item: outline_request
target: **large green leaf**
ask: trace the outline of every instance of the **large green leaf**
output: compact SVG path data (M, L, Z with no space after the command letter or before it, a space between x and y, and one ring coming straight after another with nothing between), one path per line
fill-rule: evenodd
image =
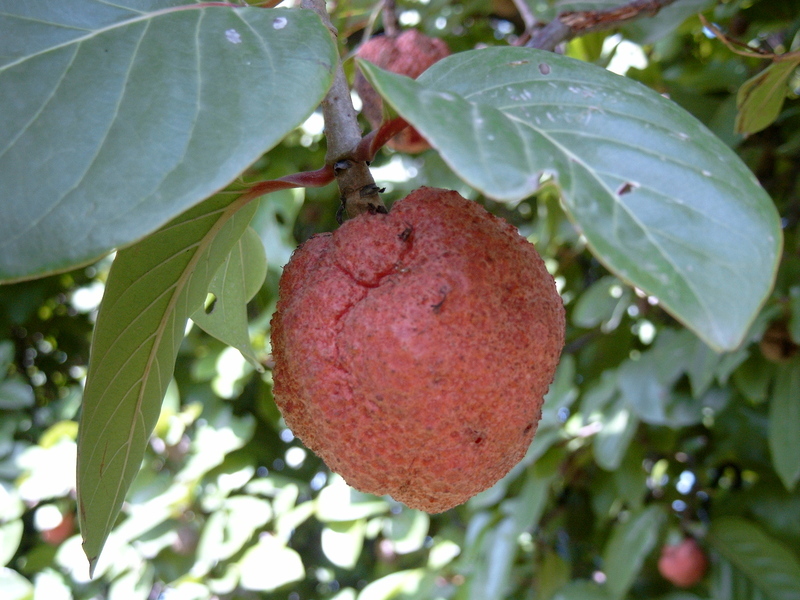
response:
M733 349L739 345L773 285L782 239L779 217L768 195L735 153L683 109L645 86L597 67L554 54L519 48L489 48L456 54L436 64L416 81L383 71L368 63L360 64L378 90L396 110L429 140L459 176L486 195L513 202L534 194L544 179L553 178L560 186L565 209L586 238L595 255L622 279L659 298L662 305L715 349Z
M634 581L645 559L655 546L664 515L660 507L652 506L633 516L627 521L616 526L604 550L604 570L607 576L606 588L610 596L617 598L623 598Z
M221 193L182 215L154 234L118 253L110 272L94 332L78 440L78 504L84 550L93 566L114 523L128 489L141 464L147 442L158 418L161 402L173 372L178 349L183 338L188 317L202 304L213 277L245 230L255 210L255 202L243 208Z
M800 559L779 542L766 534L757 525L737 517L725 517L713 521L708 536L708 540L722 556L741 572L758 591L771 600L797 600L800 587Z
M227 344L238 349L246 359L258 369L263 370L255 355L250 340L247 317L247 304L261 288L267 273L267 262L264 247L258 234L249 226L216 274L208 290L213 299L192 314L191 319L206 332Z
M314 110L327 90L336 56L330 33L310 10L237 8L172 0L124 0L112 3L95 0L21 2L0 0L0 200L4 209L0 225L0 281L35 277L92 261L112 249L134 242L228 184L264 152L272 147Z
M770 403L768 438L773 465L788 491L792 491L800 477L800 358L796 358L790 363L779 367Z

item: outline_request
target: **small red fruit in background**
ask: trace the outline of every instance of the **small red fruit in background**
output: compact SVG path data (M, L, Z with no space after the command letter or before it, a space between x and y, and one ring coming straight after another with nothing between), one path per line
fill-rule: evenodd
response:
M442 39L432 38L413 29L408 29L394 37L386 35L374 36L357 49L357 56L374 64L383 69L415 79L436 62L450 55L449 47ZM359 71L355 79L355 88L363 102L362 112L374 130L382 123L382 99ZM412 127L407 127L388 142L389 146L399 151L407 153L420 153L430 148L428 142Z
M675 545L667 545L663 547L658 563L658 569L663 577L678 587L689 588L702 579L706 572L708 564L705 554L693 538L687 538Z
M564 307L554 281L534 247L513 226L452 191L422 187L394 205L388 214L365 214L348 221L332 234L316 235L298 248L281 276L278 305L272 321L274 396L288 427L334 471L359 490L379 495L387 494L411 507L434 513L450 509L493 485L524 457L540 421L543 398L553 378L564 341L565 327Z
M72 512L66 512L63 516L62 520L55 527L41 531L40 534L43 540L48 544L53 546L57 546L74 534L76 530L75 523L75 514Z

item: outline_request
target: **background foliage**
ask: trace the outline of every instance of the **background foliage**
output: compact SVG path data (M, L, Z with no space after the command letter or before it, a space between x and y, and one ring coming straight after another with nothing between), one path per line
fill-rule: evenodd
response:
M800 352L800 181L800 119L797 74L786 75L787 93L774 122L746 137L735 132L749 106L738 91L771 62L737 55L704 31L693 11L700 10L737 38L780 54L796 49L800 18L798 2L737 1L725 2L678 2L657 18L575 39L564 49L569 56L622 71L662 93L695 115L749 165L780 211L785 246L775 288L739 349L717 354L665 312L656 298L617 279L589 252L551 186L517 203L496 203L462 182L435 151L413 158L384 151L372 166L390 201L423 184L455 188L516 224L537 246L555 274L568 312L568 343L536 437L525 460L493 488L443 515L425 515L396 503L352 491L284 428L271 397L267 331L281 269L298 241L335 227L336 187L276 192L261 199L250 225L266 247L267 278L248 305L250 341L264 372L195 325L177 348L175 372L142 465L91 580L76 530L75 463L78 416L86 373L90 336L111 260L67 273L0 287L0 588L3 598L261 598L379 600L392 598L519 599L662 598L672 600L747 598L792 599L800 598ZM482 43L505 45L523 30L514 6L503 2L398 2L401 22L446 39L457 52ZM325 158L319 115L312 116L242 174L242 183L318 168ZM656 566L660 545L687 534L695 535L712 560L709 574L691 590L679 591L659 576ZM349 49L358 43L375 5L356 1L339 3L332 15ZM532 2L537 15L547 20L560 10L615 4L606 2Z

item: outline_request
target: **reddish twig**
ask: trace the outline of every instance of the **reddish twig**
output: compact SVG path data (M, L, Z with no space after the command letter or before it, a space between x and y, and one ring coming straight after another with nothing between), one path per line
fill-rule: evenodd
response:
M302 187L321 187L330 183L334 180L334 172L332 167L327 166L315 171L302 172L289 175L273 180L262 181L254 184L244 192L240 198L245 203L271 192L287 189Z
M374 130L362 138L353 155L354 160L371 162L379 150L391 139L410 125L403 119L398 117L389 121L383 122L378 130Z
M663 8L675 2L677 0L632 0L634 1L605 10L571 11L563 12L547 25L538 31L525 46L552 51L560 43L591 32L613 28L622 23L644 17L653 17Z

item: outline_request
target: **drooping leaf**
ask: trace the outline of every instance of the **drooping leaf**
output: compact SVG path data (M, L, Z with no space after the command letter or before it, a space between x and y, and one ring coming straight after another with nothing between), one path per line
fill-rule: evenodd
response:
M246 305L257 293L264 281L267 270L267 261L264 247L258 234L252 228L248 228L232 250L216 274L208 290L214 297L208 305L201 307L191 315L192 320L206 332L227 344L238 349L246 359L258 369L263 370L254 353L249 336Z
M746 577L756 590L771 600L796 600L800 589L800 560L785 546L765 533L760 527L740 517L723 517L712 522L707 539L721 555Z
M360 65L380 94L434 146L457 174L477 189L494 198L514 202L535 193L544 179L553 178L561 189L565 209L586 238L594 254L619 277L659 298L661 305L715 349L734 349L739 345L773 285L782 239L778 213L767 194L735 153L684 110L643 85L594 66L550 53L518 48L489 48L456 54L434 65L416 81L386 72L362 61Z
M738 112L735 124L736 132L749 134L763 130L777 119L783 106L788 90L788 81L794 71L800 64L800 55L793 58L788 57L784 60L777 60L768 67L741 85L737 94L737 106Z
M77 0L66 5L58 0L27 2L1 0L0 7L0 198L4 207L0 227L0 281L39 276L89 262L115 248L134 242L228 184L263 153L275 145L314 110L329 86L336 52L330 34L315 13L306 10L216 6L184 0L121 1Z
M645 559L655 546L664 515L660 507L652 506L632 516L629 520L616 526L604 550L604 571L607 577L606 588L610 596L616 598L623 598L634 581Z
M84 550L93 566L120 510L126 492L139 469L149 437L157 421L162 400L172 375L179 346L183 338L187 319L202 304L213 277L245 230L255 208L254 202L243 208L224 194L215 196L187 212L142 241L118 253L110 272L94 331L78 439L78 494L79 514Z
M800 477L800 360L795 359L790 363L779 366L770 403L768 438L773 465L787 490L792 491Z

